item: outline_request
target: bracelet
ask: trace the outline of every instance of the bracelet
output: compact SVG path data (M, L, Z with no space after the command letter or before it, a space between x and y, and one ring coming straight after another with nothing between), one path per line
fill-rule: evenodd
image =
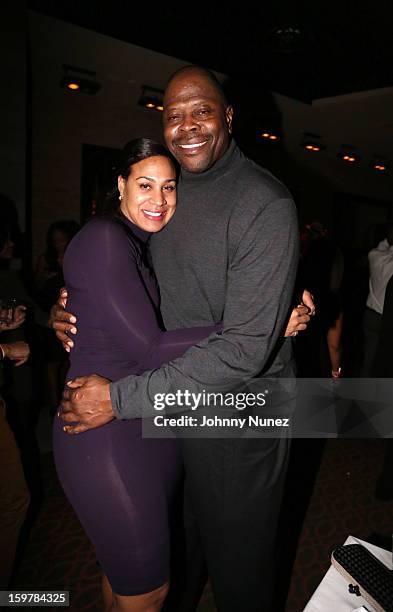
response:
M334 371L333 369L331 372L331 374L333 378L341 378L343 374L342 373L342 368L340 367L339 366L338 370Z
M1 360L4 360L6 355L5 351L2 345L0 343L0 349L2 356L1 355Z

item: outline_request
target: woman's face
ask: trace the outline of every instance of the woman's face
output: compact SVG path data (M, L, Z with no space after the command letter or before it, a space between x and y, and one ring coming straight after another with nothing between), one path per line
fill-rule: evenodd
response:
M60 230L56 230L53 234L52 241L53 246L55 250L58 255L63 255L67 246L69 242L69 238L68 238L67 234L66 234Z
M8 237L6 240L0 253L0 258L3 259L11 259L13 256L14 248L14 244L12 240Z
M163 156L153 156L134 164L131 168L131 172L127 179L118 177L118 188L122 197L120 209L127 218L142 229L149 232L158 232L165 226L174 214L176 206L176 174L174 166L169 159Z

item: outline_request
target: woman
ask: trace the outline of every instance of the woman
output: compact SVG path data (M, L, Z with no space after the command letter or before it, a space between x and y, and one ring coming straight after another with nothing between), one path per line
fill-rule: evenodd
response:
M343 315L340 295L344 269L344 262L342 252L329 237L326 229L320 222L316 221L306 225L301 235L301 256L298 275L299 286L307 286L313 294L317 308L317 313L308 333L297 340L295 348L298 364L298 376L303 377L330 377L337 378L341 376L341 341L343 322Z
M176 172L174 162L165 148L149 139L137 139L127 145L124 152L124 162L118 176L119 209L112 215L90 221L75 237L68 247L64 261L64 274L68 292L67 306L78 318L78 331L72 352L68 379L93 372L115 380L132 373L138 374L181 355L186 349L220 328L216 326L164 332L160 326L158 288L147 262L146 243L151 233L162 230L174 214L176 206ZM86 531L96 548L97 557L104 573L103 588L107 609L141 612L160 610L168 589L169 555L169 508L181 470L181 461L177 441L168 439L142 439L140 421L115 421L80 436L68 436L62 430L62 420L54 418L54 454L60 480Z
M51 223L46 236L46 250L38 260L35 276L36 291L35 296L37 302L44 311L49 312L51 306L58 293L59 289L64 286L63 269L63 262L66 249L68 245L80 228L79 224L72 220L62 220ZM69 362L66 355L50 330L44 327L40 329L41 354L45 371L45 378L44 387L45 391L44 402L52 416L61 397Z
M35 274L35 281L38 293L38 299L45 311L49 311L54 299L56 299L59 289L64 285L62 269L65 251L69 243L80 228L79 224L75 221L71 220L61 220L51 224L47 232L46 239L46 251L39 257Z

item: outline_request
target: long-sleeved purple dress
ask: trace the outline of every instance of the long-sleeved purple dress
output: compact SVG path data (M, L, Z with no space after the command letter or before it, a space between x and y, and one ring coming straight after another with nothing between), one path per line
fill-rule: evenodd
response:
M178 441L170 439L142 439L140 420L124 421L115 420L102 427L72 437L62 431L63 422L56 416L54 424L54 452L57 471L63 487L96 551L97 557L115 592L120 595L136 595L154 590L167 581L169 572L169 507L182 469ZM186 349L215 331L217 327L203 327L165 332L160 326L158 290L154 276L146 263L144 247L149 235L123 216L116 219L93 219L78 233L68 247L64 262L64 274L68 291L67 310L77 315L78 334L73 338L75 346L71 352L71 366L67 378L95 373L113 380L156 367L183 354Z

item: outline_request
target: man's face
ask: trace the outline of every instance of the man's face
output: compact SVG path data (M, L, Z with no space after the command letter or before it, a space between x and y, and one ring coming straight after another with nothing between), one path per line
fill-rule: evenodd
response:
M164 135L167 146L182 167L191 172L200 173L210 168L219 159L223 156L228 147L232 123L233 107L225 105L214 85L205 75L195 71L189 71L176 77L169 85L165 93L163 118L164 124Z

